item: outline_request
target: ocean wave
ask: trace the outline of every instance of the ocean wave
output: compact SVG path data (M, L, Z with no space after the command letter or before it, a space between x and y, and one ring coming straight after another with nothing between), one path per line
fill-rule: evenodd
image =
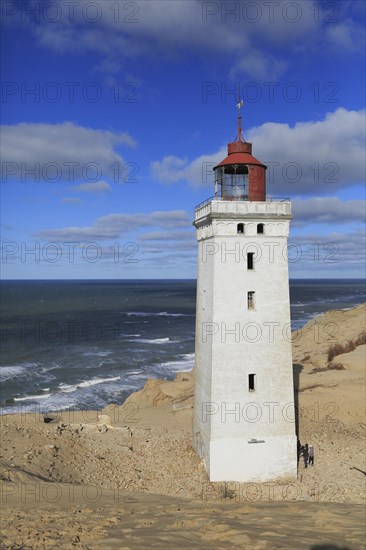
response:
M182 354L180 357L182 358L172 361L168 361L160 363L155 366L158 371L167 372L178 372L182 370L191 370L194 366L194 361L195 353L189 354Z
M80 388L84 388L92 386L99 384L107 383L115 381L120 380L120 376L115 376L117 377L105 378L95 378L82 382L72 385L61 383L57 387L64 393L70 393L75 391Z
M16 365L12 366L6 366L0 367L0 379L2 382L13 379L14 377L21 376L23 375L26 369L22 366L20 365Z
M36 412L40 414L56 411L60 411L75 408L75 410L93 409L97 410L101 409L114 400L118 400L123 392L126 396L142 387L141 381L125 381L119 384L110 386L107 392L108 398L105 393L95 392L93 386L114 381L116 382L121 380L120 376L111 378L89 380L75 386L66 384L58 387L58 391L44 395L30 395L13 398L2 404L0 410L0 415L17 413ZM71 400L67 394L73 392Z
M73 402L75 403L71 403L63 405L59 407L54 407L49 409L48 412L59 412L68 410L72 407L76 407L77 405L77 403Z
M175 313L162 312L155 314L158 316L176 317L185 317L192 316L192 315L180 313Z
M168 337L165 338L149 339L148 339L125 340L125 342L143 343L146 344L164 344L169 342L170 343L175 343L178 341L173 341Z
M342 295L332 298L327 299L326 302L333 303L345 301L349 301L355 298L359 298L362 296L366 296L366 293L362 291L363 292L357 292L350 294L346 295ZM318 302L322 302L321 298L320 300L319 298Z
M17 365L12 365L0 366L0 379L2 382L13 379L18 376L20 377L28 374L26 369L34 368L40 365L37 363L29 362L25 362Z
M78 387L87 387L99 384L111 382L115 381L120 380L120 376L116 376L118 377L106 378L98 378L92 379L88 381L84 381L84 382L78 384Z
M109 355L113 354L113 351L87 351L82 353L85 356L94 356L105 357Z
M147 378L147 374L144 372L138 372L140 373L134 372L136 373L128 373L128 379L137 380L146 380Z
M77 390L77 385L69 385L64 383L60 383L58 386L59 389L64 393L69 393L73 392Z
M180 313L169 313L165 311L161 312L127 312L126 314L129 316L143 317L152 316L157 316L176 317L181 317L192 316L192 315Z
M50 397L51 397L52 394L50 393L42 395L31 395L20 397L15 397L13 398L15 402L22 401L33 400L46 399Z

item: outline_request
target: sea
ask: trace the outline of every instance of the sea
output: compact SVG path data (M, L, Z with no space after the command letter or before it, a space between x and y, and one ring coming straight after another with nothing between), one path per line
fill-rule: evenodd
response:
M141 388L148 378L173 379L178 371L192 370L194 362L196 280L47 280L23 281L3 281L1 285L1 322L0 413L31 412L46 413L70 409L78 410L89 409L100 410L110 403L122 404L131 393ZM363 280L303 280L290 280L291 321L293 329L299 328L312 318L330 309L349 309L366 300L365 285Z

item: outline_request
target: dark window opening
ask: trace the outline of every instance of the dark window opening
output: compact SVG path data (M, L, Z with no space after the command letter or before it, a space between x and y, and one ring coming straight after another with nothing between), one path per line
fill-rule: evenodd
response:
M239 223L237 226L237 233L239 234L243 234L244 232L244 225L243 223Z
M254 309L254 298L255 292L253 291L249 291L247 295L247 303L248 309Z
M256 387L255 389L256 379L256 375L254 374L250 374L249 373L248 378L249 391L255 391Z
M257 224L257 234L264 234L264 224L260 223L261 224Z
M249 270L253 270L254 268L254 253L247 253L247 269Z

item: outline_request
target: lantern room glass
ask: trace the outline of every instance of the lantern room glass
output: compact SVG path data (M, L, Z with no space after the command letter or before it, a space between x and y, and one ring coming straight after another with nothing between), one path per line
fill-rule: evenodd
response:
M239 164L241 165L231 165L219 166L215 171L215 195L219 195L226 200L248 200L249 190L249 180L248 167L245 165Z

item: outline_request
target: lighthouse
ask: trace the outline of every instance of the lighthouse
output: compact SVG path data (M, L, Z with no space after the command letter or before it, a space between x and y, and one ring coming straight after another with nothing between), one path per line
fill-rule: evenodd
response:
M252 144L244 140L241 124L241 103L239 101L237 134L235 140L228 144L228 155L214 167L215 184L214 196L195 207L194 223L198 245L198 262L196 316L194 415L193 422L193 447L203 461L210 481L257 482L293 478L297 476L297 460L291 339L287 243L290 221L292 217L290 199L266 198L266 166L252 155Z

